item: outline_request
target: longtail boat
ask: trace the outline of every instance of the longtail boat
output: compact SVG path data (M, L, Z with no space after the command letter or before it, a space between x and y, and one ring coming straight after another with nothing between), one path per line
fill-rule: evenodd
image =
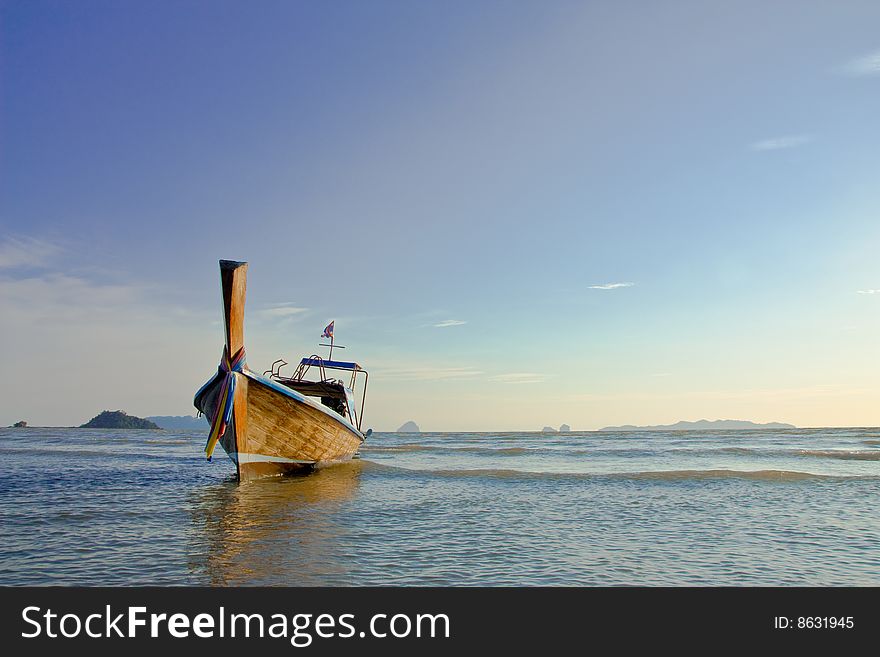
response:
M355 362L332 361L333 322L326 328L322 337L331 338L329 359L314 355L302 359L293 376L282 378L280 371L285 362L280 359L261 375L248 368L245 358L243 329L247 262L220 260L220 266L225 328L225 343L218 371L195 395L194 406L209 419L211 427L205 450L209 462L218 442L236 465L238 478L242 481L306 470L351 459L371 431L362 434L361 427L368 373ZM356 407L355 385L362 375L363 381L360 409ZM347 382L327 375L340 371L349 376Z

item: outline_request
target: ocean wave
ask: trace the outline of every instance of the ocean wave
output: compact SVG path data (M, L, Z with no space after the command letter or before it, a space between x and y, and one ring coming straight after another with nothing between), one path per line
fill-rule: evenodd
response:
M738 447L725 447L721 448L716 448L716 450L703 450L709 452L716 451L724 453L732 454L753 456L754 455L760 455L763 453L768 453L768 450L756 448ZM680 450L684 452L689 450Z
M376 446L369 443L362 445L361 452L377 452L375 453L388 452L394 453L407 452L436 451L440 451L445 448L440 448L432 446L419 444L409 444L382 446Z
M29 447L0 447L0 455L7 455L19 457L26 456L58 457L69 460L94 458L95 461L103 460L107 461L120 459L128 461L141 459L146 460L164 459L168 460L185 461L192 461L194 456L165 452L152 453L134 450L124 451L107 449L103 450L80 448L74 446L65 449Z
M149 439L147 440L141 441L146 444L161 445L189 445L193 444L193 440L177 439Z
M805 456L845 460L857 460L880 461L880 450L798 450L798 455Z
M365 446L362 451L366 454L403 453L412 453L416 452L452 455L458 454L492 456L547 455L581 457L611 457L618 458L641 457L661 457L667 455L700 456L732 455L756 458L790 458L805 457L847 460L880 461L880 450L814 449L792 448L744 447L737 446L727 447L676 447L664 449L628 447L610 448L606 446L591 448L580 447L576 448L531 446L527 447L455 446L440 446L420 444L406 444L394 446Z
M378 454L390 453L432 452L440 454L449 454L462 453L474 455L518 455L536 453L573 454L586 453L586 450L559 450L537 447L486 447L465 446L461 447L447 446L436 446L420 444L406 444L394 446L376 446L366 445L360 450L364 453L374 453Z
M860 479L871 479L875 477L855 476L843 476L825 475L796 471L776 470L743 471L724 469L714 469L712 470L695 470L653 471L633 473L627 473L623 476L635 479L650 479L669 480L692 479L711 479L726 478L757 480L780 481L823 480Z
M523 470L491 468L481 469L414 469L380 463L365 461L365 465L370 469L381 472L411 476L426 476L445 478L472 478L537 480L651 480L666 481L722 479L736 479L774 481L794 481L815 480L838 481L849 480L880 481L880 476L868 475L830 475L788 470L762 470L754 471L722 469L693 470L643 471L604 473L553 472L540 472Z
M807 457L846 460L857 460L880 461L880 450L813 449L779 449L732 447L728 447L715 450L705 450L705 454L714 451L752 457Z

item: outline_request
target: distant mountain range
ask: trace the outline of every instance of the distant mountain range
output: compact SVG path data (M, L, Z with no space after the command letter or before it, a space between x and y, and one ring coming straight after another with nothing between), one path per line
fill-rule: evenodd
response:
M742 420L700 420L694 422L682 421L669 425L639 426L632 425L614 426L605 427L600 431L668 431L691 430L749 430L772 429L795 429L795 425L774 422L761 424Z
M208 426L206 418L204 416L200 418L184 415L186 416L152 416L145 418L154 423L163 429L170 430L205 430Z

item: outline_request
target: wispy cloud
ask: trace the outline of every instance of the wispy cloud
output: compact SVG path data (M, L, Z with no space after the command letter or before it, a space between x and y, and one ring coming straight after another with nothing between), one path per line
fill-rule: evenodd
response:
M300 307L290 303L281 303L275 304L259 312L265 317L270 318L284 318L289 317L307 312L309 309L305 307Z
M605 290L609 290L621 288L631 287L636 284L632 282L616 282L614 283L598 284L589 286L589 289Z
M868 295L880 294L880 289L865 289L861 290L857 290L858 295L859 294Z
M791 135L767 139L755 142L750 144L749 148L754 151L769 151L793 148L809 143L813 138L809 135Z
M434 380L445 380L468 379L482 375L483 371L468 367L440 367L422 366L420 367L396 368L373 368L377 373L380 372L383 379L417 380L423 381Z
M519 373L509 373L497 375L488 378L490 381L513 384L528 384L541 383L546 380L546 376L539 373L521 372Z
M41 267L47 264L50 258L61 251L60 247L44 241L31 238L18 238L6 237L0 244L0 268L31 267Z
M449 320L444 320L440 322L433 325L435 327L443 328L447 327L463 325L468 322L462 320L448 319Z
M102 320L124 308L128 311L142 295L143 289L127 285L96 283L83 278L59 273L47 273L41 275L18 279L0 278L0 307L16 310L5 314L7 320L21 325L49 321L54 324L64 325L87 318L92 322L98 323L97 317Z
M841 72L846 75L854 77L859 77L880 74L880 50L858 57L848 62L841 68Z

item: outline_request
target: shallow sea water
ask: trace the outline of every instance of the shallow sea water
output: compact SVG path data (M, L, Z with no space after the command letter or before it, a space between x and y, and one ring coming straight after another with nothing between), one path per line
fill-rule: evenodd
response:
M0 585L136 585L880 585L880 429L830 429L696 432L470 433L373 434L355 461L304 475L238 485L233 464L219 453L211 464L203 460L204 432L30 429L0 429L0 527Z

